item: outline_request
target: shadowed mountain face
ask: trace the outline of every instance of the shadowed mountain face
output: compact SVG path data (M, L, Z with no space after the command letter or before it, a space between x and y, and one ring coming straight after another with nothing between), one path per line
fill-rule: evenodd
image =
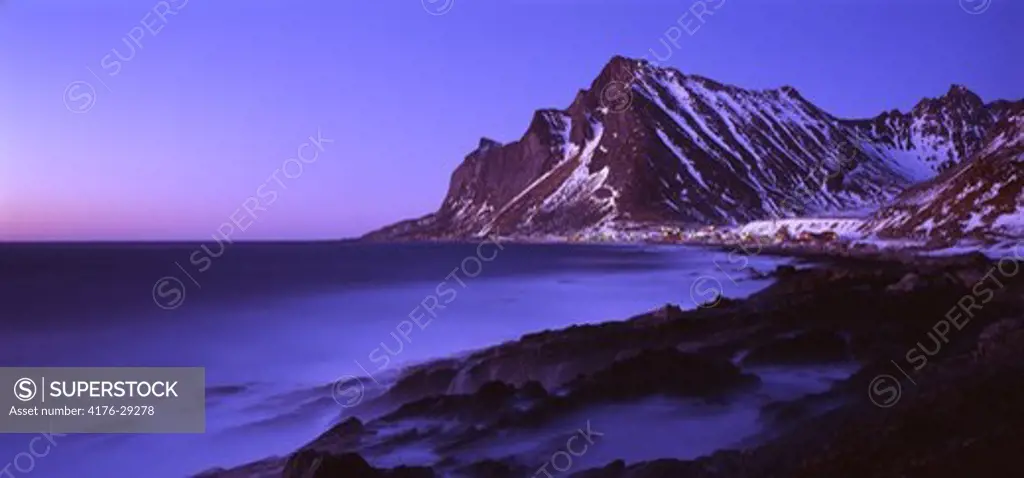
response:
M839 120L806 100L793 87L759 91L743 89L636 60L615 56L586 90L581 90L567 110L537 110L523 138L505 145L485 138L453 173L447 195L438 212L373 231L365 238L382 240L474 237L494 232L512 235L569 234L586 230L617 229L638 223L675 222L717 224L875 206L884 203L909 186L931 178L975 153L992 126L1014 109L1014 102L986 103L962 86L954 86L942 97L923 100L908 113L894 111L866 120Z
M977 153L968 161L927 182L908 190L890 205L878 212L867 226L882 236L923 237L955 240L966 237L984 239L996 236L1024 236L1024 140L1024 102L1003 104L1002 119L991 128Z

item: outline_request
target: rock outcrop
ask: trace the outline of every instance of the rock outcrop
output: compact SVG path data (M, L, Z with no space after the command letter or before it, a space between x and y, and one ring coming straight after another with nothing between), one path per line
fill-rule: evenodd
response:
M766 391L757 375L762 364L773 368L841 362L858 367L852 376L819 393L767 402L760 409L768 434L740 449L724 450L693 460L665 459L627 464L621 460L589 470L573 470L578 478L770 477L961 476L998 476L997 469L1013 464L1024 447L1018 430L1024 425L1024 320L1024 279L1012 273L1012 262L995 263L978 254L958 257L841 258L814 268L780 268L776 283L746 299L694 311L667 307L627 320L537 333L460 358L427 363L406 372L389 392L376 399L400 403L391 412L364 422L353 418L340 422L287 458L269 459L230 470L212 470L203 477L230 478L332 476L404 477L457 476L486 478L529 475L563 443L518 443L514 439L601 407L634 404L656 397L678 401L682 410L694 403L719 405L754 400ZM407 467L384 469L372 465L376 460L412 449L418 451ZM502 445L492 456L480 458L480 449Z

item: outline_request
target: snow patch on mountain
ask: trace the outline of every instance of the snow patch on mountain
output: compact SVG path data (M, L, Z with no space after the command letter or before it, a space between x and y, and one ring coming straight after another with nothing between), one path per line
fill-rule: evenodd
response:
M695 167L693 161L687 158L685 154L661 129L657 129L656 132L661 141L667 146L686 168L690 174L691 177L704 189L709 191L712 189L704 181L700 173ZM681 178L677 175L677 181L682 182ZM667 185L667 182L662 183Z
M586 142L581 151L575 146L572 151L577 156L575 160L577 164L569 177L550 195L541 202L541 211L551 211L584 197L592 197L595 192L605 184L610 170L607 166L595 172L591 172L591 161L604 133L604 129L601 123L592 123L595 137ZM614 194L603 200L606 209L614 210Z
M866 231L885 237L914 237L951 242L966 239L996 239L1000 237L1024 235L1021 225L1024 206L1024 101L1019 106L993 127L985 142L971 159L933 179L910 189L885 208L881 209L865 227Z

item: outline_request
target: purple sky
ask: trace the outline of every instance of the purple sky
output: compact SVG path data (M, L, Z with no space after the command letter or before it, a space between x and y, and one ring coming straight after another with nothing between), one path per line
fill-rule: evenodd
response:
M508 142L523 134L535 108L568 106L578 89L586 87L613 54L641 57L653 48L664 57L661 39L694 1L616 0L326 0L168 0L173 15L157 0L0 0L0 102L0 239L207 239L234 216L233 239L341 238L436 209L443 198L451 172L483 135ZM746 87L763 88L792 84L808 99L840 117L865 117L893 108L910 109L921 97L942 95L952 83L963 83L987 100L1024 97L1024 2L1008 0L705 0L715 10L693 33L682 37L666 63L683 71ZM313 146L302 150L309 163L285 162L319 130L325 140L315 162ZM259 189L262 209L245 218L244 206L256 204ZM132 55L129 36L139 39ZM979 15L964 11L989 7Z

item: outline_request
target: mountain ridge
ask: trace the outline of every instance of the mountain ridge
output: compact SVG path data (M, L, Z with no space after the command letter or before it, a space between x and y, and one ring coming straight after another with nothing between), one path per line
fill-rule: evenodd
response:
M891 110L869 119L841 119L815 106L790 85L761 90L749 90L671 68L656 67L645 61L615 56L586 88L578 91L567 109L536 109L525 133L517 140L503 144L485 137L453 172L445 199L436 212L381 228L364 236L367 240L466 239L497 231L516 236L569 235L587 231L616 230L640 223L733 224L752 220L882 205L912 185L958 165L977 151L986 132L1017 104L1006 100L986 103L964 86L953 84L944 96L922 99L908 113Z
M881 237L912 237L952 243L962 239L988 240L998 238L1024 236L1024 101L1008 106L1002 116L989 130L979 149L971 159L929 180L909 188L892 202L876 212L866 225L866 230Z

